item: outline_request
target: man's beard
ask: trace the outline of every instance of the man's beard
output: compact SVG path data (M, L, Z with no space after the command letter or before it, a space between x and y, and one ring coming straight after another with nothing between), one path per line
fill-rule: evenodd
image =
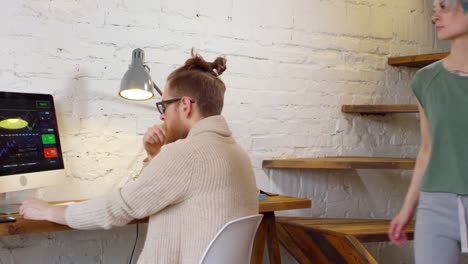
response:
M179 122L174 122L174 124L170 125L169 125L166 123L165 122L166 132L165 144L173 143L174 142L180 139L186 138L188 134L188 131L187 131L181 126Z

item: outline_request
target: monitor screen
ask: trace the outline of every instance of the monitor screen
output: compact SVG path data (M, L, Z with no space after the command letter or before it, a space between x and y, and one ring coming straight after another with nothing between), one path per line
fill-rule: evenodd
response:
M23 174L64 169L64 165L62 154L55 110L54 103L52 95L44 94L16 93L10 92L0 92L0 179L9 175Z

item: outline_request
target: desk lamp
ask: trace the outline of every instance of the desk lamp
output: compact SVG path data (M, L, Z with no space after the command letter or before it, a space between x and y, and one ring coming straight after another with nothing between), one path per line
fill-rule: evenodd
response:
M149 76L150 68L145 64L144 57L144 51L141 49L135 49L132 53L132 61L127 71L123 77L121 81L120 90L119 94L122 98L139 101L144 100L151 99L154 95L153 88L162 96L162 92L152 80L150 74Z

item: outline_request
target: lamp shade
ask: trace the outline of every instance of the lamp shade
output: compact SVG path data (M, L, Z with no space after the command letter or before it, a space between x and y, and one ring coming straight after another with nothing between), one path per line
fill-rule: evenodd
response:
M144 51L141 49L135 49L132 53L132 61L127 71L124 75L121 81L119 95L125 99L134 100L146 100L152 98L154 95L153 90L154 84L149 73L148 67L144 64Z

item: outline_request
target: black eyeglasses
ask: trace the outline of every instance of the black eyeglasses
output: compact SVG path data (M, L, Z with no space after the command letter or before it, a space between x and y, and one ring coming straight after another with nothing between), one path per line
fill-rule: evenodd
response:
M164 114L166 110L166 105L168 105L174 102L176 102L182 99L182 97L177 97L179 98L176 98L165 100L158 102L156 102L156 106L160 114ZM191 103L195 103L196 102L189 98Z

